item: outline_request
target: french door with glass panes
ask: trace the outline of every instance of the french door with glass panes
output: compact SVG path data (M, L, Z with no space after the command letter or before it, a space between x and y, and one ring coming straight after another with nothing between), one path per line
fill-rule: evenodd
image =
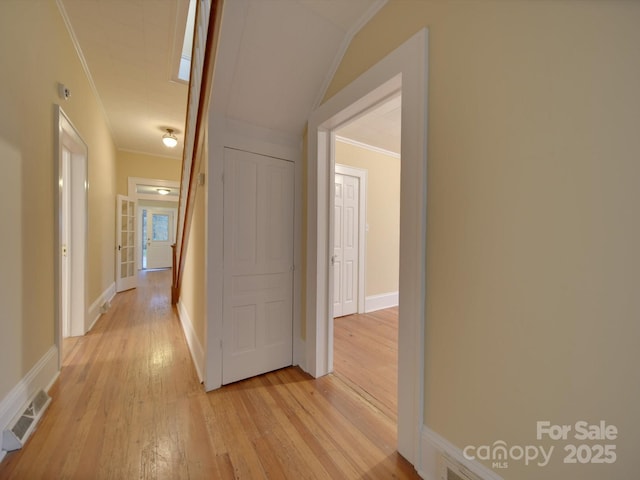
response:
M117 195L117 237L116 241L117 245L116 258L116 289L118 292L131 289L137 287L137 272L135 259L136 255L135 253L136 203L134 199L121 195Z

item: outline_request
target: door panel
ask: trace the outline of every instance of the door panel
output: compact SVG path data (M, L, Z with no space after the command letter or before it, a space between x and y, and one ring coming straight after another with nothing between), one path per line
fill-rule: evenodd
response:
M147 209L147 264L146 268L168 268L172 266L172 251L171 246L174 241L174 216L173 212L161 210Z
M293 327L292 323L293 261L294 168L291 162L241 151L225 149L224 207L224 268L225 272L223 316L223 383L225 384L287 366L292 364Z
M334 295L333 316L337 317L357 313L358 307L358 286L359 210L359 178L347 175L335 173L334 250L333 263L334 271Z
M116 291L119 292L137 287L137 272L135 258L135 254L136 202L132 199L122 195L117 195L117 243L116 276Z

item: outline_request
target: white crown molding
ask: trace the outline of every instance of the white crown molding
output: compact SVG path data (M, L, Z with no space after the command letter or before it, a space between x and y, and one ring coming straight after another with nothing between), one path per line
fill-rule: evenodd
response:
M112 140L115 144L113 131L111 123L92 76L79 42L76 36L65 8L63 4L63 0L56 0L57 7L61 15L79 59L91 88L96 98L96 100L103 115L103 117L111 135Z
M365 149L378 153L386 155L397 159L401 158L400 154L384 149L370 145L351 139L337 135L335 137L336 141L339 141L343 143L348 144Z

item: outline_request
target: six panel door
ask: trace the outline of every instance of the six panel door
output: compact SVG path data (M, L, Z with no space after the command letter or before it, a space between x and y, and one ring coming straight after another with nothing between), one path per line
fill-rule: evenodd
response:
M224 277L223 332L223 385L291 365L293 353L293 270L294 164L288 161L227 148L225 152L224 180Z

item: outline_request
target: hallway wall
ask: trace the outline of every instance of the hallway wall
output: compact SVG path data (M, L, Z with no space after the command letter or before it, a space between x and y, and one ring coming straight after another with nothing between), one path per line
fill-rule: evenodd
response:
M391 0L353 39L329 88L329 98L423 27L429 27L428 207L424 414L427 427L461 449L468 445L490 445L501 439L509 445L539 445L557 448L550 465L525 467L520 460L496 472L507 480L632 478L637 475L640 442L639 379L640 298L638 294L640 263L640 148L638 129L640 122L640 63L638 59L640 3L623 1L429 1ZM536 421L573 425L580 420L616 425L620 432L616 442L617 460L614 464L564 465L566 441L537 440Z
M336 163L355 167L367 170L367 216L366 247L365 296L371 296L398 292L399 251L400 193L400 159L375 151L337 140L335 157Z
M114 229L116 184L115 169L115 147L102 111L91 88L54 0L5 0L0 3L0 151L4 188L0 189L0 220L3 225L3 238L0 253L0 304L3 310L0 324L0 411L9 392L22 382L29 371L55 346L55 313L54 242L54 200L57 190L54 104L60 104L89 147L87 307L114 283L115 233ZM71 91L71 98L65 102L58 97L58 82L64 83Z
M200 380L203 380L205 358L206 330L205 324L206 300L206 278L205 274L206 266L205 258L206 236L206 185L196 185L196 192L194 210L190 228L188 244L186 254L182 288L178 307L183 328ZM207 178L207 142L204 142L205 146L202 150L200 173L205 173L205 183Z
M135 177L179 181L181 177L181 158L162 157L136 152L118 150L116 155L117 159L117 194L128 195L128 177Z

